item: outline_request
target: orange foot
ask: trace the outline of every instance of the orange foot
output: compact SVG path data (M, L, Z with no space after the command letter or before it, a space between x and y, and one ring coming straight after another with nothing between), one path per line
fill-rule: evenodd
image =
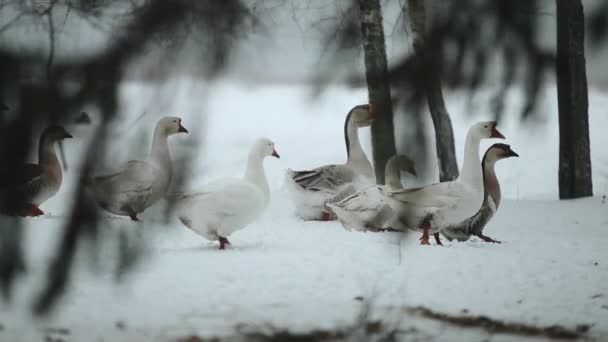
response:
M330 219L330 214L328 212L324 211L322 211L320 219L322 221L329 221Z
M219 249L222 250L226 248L226 245L230 245L230 243L227 238L223 237L221 237L219 238L219 242L220 244Z
M443 246L442 242L441 242L439 233L435 233L434 236L435 240L437 244L438 245Z
M39 216L44 215L44 212L37 206L33 204L28 204L26 207L27 211L26 215L23 216L31 216L35 217Z
M484 241L490 243L501 243L501 241L495 240L489 237L482 234L477 234L479 235L475 235Z
M420 237L421 245L430 245L429 239L429 235L430 223L426 222L420 227L423 228L423 234L421 238Z
M136 213L133 211L129 211L129 213L128 214L132 221L138 222L140 221L138 217L137 218L137 213Z

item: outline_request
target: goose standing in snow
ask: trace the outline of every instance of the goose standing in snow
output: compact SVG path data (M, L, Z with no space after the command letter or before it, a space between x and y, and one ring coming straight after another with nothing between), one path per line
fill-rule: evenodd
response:
M133 160L128 162L124 168L120 171L109 175L97 176L87 180L87 184L91 189L96 200L102 208L116 215L128 216L134 221L139 221L137 215L165 196L171 181L172 173L171 159L167 140L169 136L180 133L188 133L187 129L182 126L180 117L164 117L159 120L155 128L151 151L146 161Z
M336 203L328 203L328 206L346 230L364 231L368 230L377 231L390 227L391 222L394 216L394 212L386 202L382 193L381 189L385 187L392 190L402 189L400 172L404 171L416 176L415 163L409 158L403 155L395 155L389 159L386 165L385 172L386 186L381 186L373 185L363 189L352 195Z
M398 216L396 223L400 224L399 230L408 228L423 232L420 244L429 245L429 234L434 234L437 244L441 245L439 234L441 230L450 225L457 224L475 215L481 206L484 199L484 187L479 155L479 147L481 139L494 138L505 138L496 128L496 122L478 122L469 129L466 139L463 164L459 176L456 180L432 184L421 188L398 190L382 189L388 203Z
M38 207L52 197L59 191L62 183L62 168L54 149L55 143L62 141L64 139L72 137L62 126L52 126L45 129L42 134L39 142L38 157L38 164L25 164L18 168L8 170L9 174L2 177L2 183L0 191L0 196L2 199L2 211L12 215L25 216L39 216L45 213Z
M351 109L346 118L344 126L344 132L347 155L347 160L345 164L335 164L322 166L312 170L298 171L287 169L287 183L298 216L305 220L323 220L336 219L329 214L325 203L336 202L355 192L360 183L367 185L375 183L375 176L373 167L364 152L358 137L358 128L370 126L374 117L374 105L358 105Z
M269 203L270 197L270 191L263 165L264 159L268 156L280 158L271 140L264 138L260 138L254 144L250 150L245 172L242 178L219 180L208 184L198 191L194 193L178 196L176 203L176 216L187 227L211 241L219 241L221 250L231 243L226 238L236 231L242 229L252 222L261 215Z
M461 241L466 241L472 236L476 236L486 242L500 243L500 241L495 240L487 236L483 235L483 229L492 218L500 205L501 197L501 193L500 186L495 171L495 163L499 160L512 157L518 157L519 155L511 149L509 145L503 144L493 144L486 152L482 160L482 169L485 194L483 203L477 214L461 223L457 225L450 226L441 231L441 234L450 241L454 239Z

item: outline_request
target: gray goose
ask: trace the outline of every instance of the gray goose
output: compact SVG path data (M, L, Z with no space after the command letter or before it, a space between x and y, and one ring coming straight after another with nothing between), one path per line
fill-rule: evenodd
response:
M8 215L27 216L37 216L42 215L45 213L38 207L52 197L59 191L62 183L62 172L61 165L55 152L54 145L61 140L72 137L62 126L52 126L45 129L42 134L39 142L38 157L38 164L33 164L29 163L12 169L2 177L2 185L0 185L1 211Z
M392 210L385 200L381 189L384 187L395 189L403 189L401 181L400 172L404 171L416 176L415 164L413 160L403 155L395 155L389 159L386 165L385 172L386 186L373 185L363 189L348 197L336 203L328 203L328 206L335 215L346 230L365 231L380 231L389 229L394 218L394 214Z
M370 126L374 117L374 105L358 105L351 109L345 120L344 132L347 154L347 163L326 165L310 170L295 171L290 169L287 170L287 184L298 216L305 220L324 220L335 219L335 215L330 215L326 203L331 202L336 202L350 195L356 191L354 183L362 179L369 180L371 184L375 183L374 169L365 154L359 140L358 133L358 128Z
M501 193L500 186L495 171L495 164L498 160L520 156L511 149L509 145L497 143L491 146L484 155L482 163L484 186L485 195L484 200L480 209L474 216L457 225L450 226L440 232L441 234L450 241L455 239L459 241L466 241L473 236L476 236L485 242L500 243L500 241L495 240L483 234L483 229L492 218L498 209L501 199Z
M128 216L134 221L139 221L137 215L143 212L166 195L172 178L172 163L167 140L169 136L181 133L188 133L187 129L182 126L180 117L163 117L158 122L155 128L150 154L146 160L131 160L121 170L111 174L96 176L85 180L86 185L91 190L96 201L102 208L115 215Z

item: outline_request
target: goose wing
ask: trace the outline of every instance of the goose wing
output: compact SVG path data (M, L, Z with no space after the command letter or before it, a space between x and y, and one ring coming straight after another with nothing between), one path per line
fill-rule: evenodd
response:
M329 192L334 193L340 189L344 185L355 180L355 173L348 167L344 165L328 165L311 170L301 171L294 171L290 170L290 178L301 188L306 191L317 192Z

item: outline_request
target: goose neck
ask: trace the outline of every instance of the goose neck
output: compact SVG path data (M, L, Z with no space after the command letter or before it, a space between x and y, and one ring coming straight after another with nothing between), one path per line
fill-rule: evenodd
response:
M345 137L347 149L347 165L351 166L356 172L369 177L373 177L374 175L373 168L366 156L361 145L358 134L358 127L349 119L345 125Z
M263 165L264 156L261 155L255 151L251 151L248 157L248 160L244 177L245 180L259 187L263 192L268 199L269 197L269 185L265 173Z
M500 185L497 178L495 171L495 167L496 159L487 158L484 155L484 160L482 164L483 172L484 188L485 192L493 198L496 208L499 206L501 198L501 192Z
M464 153L463 164L461 170L459 179L473 186L481 188L483 187L483 180L481 167L481 163L479 155L479 147L481 139L470 131L468 132L466 139Z
M151 148L150 155L150 160L159 167L165 170L171 171L171 162L167 139L167 135L159 130L158 126L155 131Z
M51 168L59 170L61 173L61 166L56 154L54 147L54 141L50 140L43 136L39 144L39 152L38 150L39 157L39 164L43 166L51 167Z
M401 189L402 187L400 176L400 170L393 159L390 159L386 166L385 173L385 181L387 186L393 189Z

